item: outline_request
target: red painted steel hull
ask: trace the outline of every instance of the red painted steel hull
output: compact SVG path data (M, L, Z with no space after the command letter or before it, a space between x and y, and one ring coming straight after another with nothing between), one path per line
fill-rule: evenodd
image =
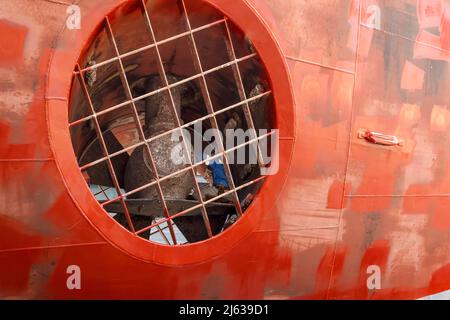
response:
M68 141L66 98L70 88L70 70L93 29L107 12L124 1L79 1L88 25L76 34L64 31L67 5L46 0L32 1L18 0L1 3L0 12L0 285L0 298L89 299L399 299L414 299L450 289L450 176L449 163L450 103L448 62L450 58L448 33L450 5L449 1L377 0L270 0L208 1L231 15L243 12L236 22L244 30L265 26L279 47L282 59L268 49L261 55L265 64L287 82L275 84L279 93L277 121L284 133L280 149L280 173L269 181L243 222L216 239L183 248L167 248L133 240L124 232L114 229L112 222L94 219L99 209L77 170L73 152L58 152ZM360 128L397 136L406 141L402 147L377 145L358 138ZM68 290L66 284L69 265L79 265L82 271L82 290ZM371 265L381 266L381 290L367 290L367 267ZM244 13L252 11L263 24L246 21ZM373 8L380 9L381 27L377 30ZM264 45L262 37L254 43L259 51ZM294 101L288 100L292 89Z

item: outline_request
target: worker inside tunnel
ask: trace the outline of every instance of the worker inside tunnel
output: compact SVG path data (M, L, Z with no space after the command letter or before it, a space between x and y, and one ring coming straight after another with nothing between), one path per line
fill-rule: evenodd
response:
M69 109L69 126L73 147L80 169L90 190L108 215L132 233L153 242L165 245L188 244L206 240L219 234L238 222L264 185L264 176L261 169L270 164L266 159L272 148L260 148L264 144L273 144L270 132L274 128L275 116L270 79L249 36L219 11L199 1L170 1L130 2L118 8L106 17L81 55L74 70Z

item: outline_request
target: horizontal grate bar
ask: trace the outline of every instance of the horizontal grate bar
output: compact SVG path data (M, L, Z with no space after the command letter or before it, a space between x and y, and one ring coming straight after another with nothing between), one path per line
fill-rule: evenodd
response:
M192 168L196 168L211 161L218 159L224 156L229 153L233 152L244 147L255 143L265 139L275 134L275 132L273 131L256 138L248 141L242 144L225 151L217 153L217 154L207 159L197 163L193 165L177 171L159 179L160 183L161 182L168 180L180 174L184 173L188 171ZM116 201L126 197L134 194L140 191L144 190L157 184L154 180L153 182L136 189L103 203L102 204L103 207Z
M230 190L218 196L203 202L204 206L205 205L215 202L237 191L239 191L257 183L266 179L267 177L266 176L262 176L247 183L235 188L234 190ZM199 204L174 215L173 215L168 219L161 220L154 224L150 226L137 231L136 234L140 234L149 230L165 222L172 221L175 219L187 214L202 207L202 204Z
M119 66L120 73L121 79L123 85L126 90L126 94L128 97L128 99L132 99L132 93L120 55L108 17L106 17L105 21L105 25L110 41L114 48L116 55L118 58L117 62ZM145 154L148 155L153 172L155 176L156 184L159 198L164 208L164 214L169 218L169 213L166 201L165 202L163 191L159 179L159 175L157 169L151 150L149 143L145 142ZM140 121L138 113L137 108L134 102L131 102L131 107L134 121L137 128L139 137L142 141L146 141L145 133L144 133L142 124ZM171 236L174 244L177 244L177 241L175 233L171 225L169 225L170 231Z
M271 94L271 91L269 91L264 93L232 105L208 115L192 121L183 125L179 128L175 128L150 138L143 142L138 143L134 145L124 148L121 150L111 154L109 154L109 158L113 158L124 153L132 150L145 144L146 142L149 143L161 138L167 135L175 133L181 129L185 129L200 122L210 119L214 116L216 116L236 108L242 105L247 102L251 102L267 96ZM104 161L107 160L107 157L102 158L87 164L80 168L83 171Z
M197 74L188 78L187 78L145 94L131 99L104 110L95 113L91 115L75 121L69 124L70 127L90 120L97 116L101 116L131 104L147 98L157 94L162 93L170 89L172 89L189 82L198 79L202 77L202 74ZM257 54L251 54L246 56L210 69L204 72L204 76L228 67L232 66L237 63L243 62L247 60L251 59L257 56Z
M97 136L99 140L100 146L103 153L107 159L107 168L117 193L120 196L122 195L119 183L116 175L114 169L110 156L108 154L106 143L102 134L100 126L97 118L95 118L94 125L95 131ZM78 74L78 78L82 87L84 94L88 102L89 107L92 113L94 112L94 108L82 73ZM135 232L134 226L129 213L123 197L121 197L119 199L124 209L125 214L127 222L129 226L133 233ZM77 63L77 68L79 71L80 67Z
M79 168L82 172L106 161L109 173L114 183L114 187L107 187L99 186L100 190L95 196L102 194L106 197L106 202L100 203L103 208L112 203L119 201L124 208L127 221L134 235L141 235L149 230L149 237L159 233L167 245L178 245L174 230L175 224L174 219L181 217L195 210L201 210L207 233L209 238L213 237L206 205L217 201L232 194L235 209L238 217L242 217L243 211L237 191L241 190L264 180L266 176L261 176L237 187L234 182L229 161L229 154L247 146L251 146L259 152L259 143L276 133L275 131L259 136L253 133L246 142L226 150L222 136L214 137L219 149L217 153L200 162L192 161L190 153L190 148L183 133L181 138L188 161L187 166L164 177L160 177L150 147L150 143L174 133L181 131L206 120L210 121L212 128L219 130L217 116L242 106L248 127L256 132L250 108L254 102L273 93L269 90L257 95L248 97L245 91L242 75L239 66L241 62L258 57L256 52L240 58L236 57L227 17L196 28L192 28L185 0L179 1L182 16L186 23L187 31L157 42L150 17L148 13L145 0L140 0L141 6L141 14L145 21L151 44L123 53L119 51L108 16L105 19L104 28L116 54L113 58L88 66L83 69L78 65L73 73L75 77L79 78L88 101L91 115L69 123L69 128L92 120L104 155L100 158ZM125 90L126 101L101 111L95 111L84 77L85 73L113 63L117 63L120 79ZM155 178L147 184L131 191L121 192L111 159L141 146L145 146ZM131 87L128 81L123 59L151 49L156 49L158 71L161 79L162 87L134 98ZM130 108L140 139L138 143L109 154L100 126L98 118L125 107ZM171 112L174 116L175 128L164 132L147 139L135 103L158 94L167 94L170 99ZM196 74L180 81L170 84L164 66L159 47L163 45L184 37L188 38L191 56L196 70ZM229 62L207 70L203 70L203 63L196 45L195 33L223 24L227 36L226 40ZM150 226L137 231L134 226L125 199L149 187L158 187L158 197L164 208L164 218L158 221L153 219L149 221ZM198 196L198 205L177 213L171 216L165 201L161 183L189 171L194 175L194 190ZM241 101L217 111L214 110L206 76L228 67L232 68ZM172 90L192 81L198 81L201 93L206 106L207 114L188 123L184 124L178 111ZM211 199L204 200L201 191L199 183L195 178L196 168L216 159L222 160L230 189ZM117 195L111 200L106 191L115 187ZM172 243L166 234L168 228L170 232ZM164 223L168 224L161 228ZM259 164L260 159L257 152Z
M157 46L168 43L170 42L190 35L190 31L187 31L174 36L154 43L128 52L107 60L100 62L85 68L78 71L74 71L74 74L78 74L79 72L83 72L91 71L100 67L111 63L116 62L120 59L122 59L144 51L154 48ZM223 23L228 19L224 18L225 19L218 20L209 24L199 27L191 31L195 33L215 26Z

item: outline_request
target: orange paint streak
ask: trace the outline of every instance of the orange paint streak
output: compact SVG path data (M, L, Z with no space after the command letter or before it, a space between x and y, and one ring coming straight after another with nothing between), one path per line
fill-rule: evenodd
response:
M28 31L26 27L19 25L13 23L6 20L0 20L0 66L4 67L19 66L23 61L23 54L25 42Z

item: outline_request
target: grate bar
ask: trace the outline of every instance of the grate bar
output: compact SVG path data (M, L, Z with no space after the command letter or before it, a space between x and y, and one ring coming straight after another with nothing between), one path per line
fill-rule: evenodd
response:
M181 129L187 128L199 122L201 122L236 108L242 105L245 101L240 102L220 110L213 113L192 121L181 126ZM113 158L124 153L132 150L137 147L141 146L146 142L140 142L133 145L122 149L114 153L110 154L110 157ZM165 132L157 135L146 140L149 143L165 136L166 135L172 134L179 130L180 128L175 128ZM83 171L104 161L108 158L104 157L89 163L80 168ZM251 98L247 99L246 101L250 102L267 96L271 94L271 91L267 91L267 92Z
M151 231L150 236L152 236L159 233L161 231L157 230L152 232ZM168 229L168 223L167 226L163 227L159 226L160 227L159 229L163 231L167 229ZM153 220L156 221L156 220L157 219Z
M119 54L119 55L113 58L92 65L83 69L74 72L76 75L80 72L84 72L91 71L102 66L115 62L116 62L120 59L126 58L135 54L145 51L170 42L184 37L189 36L190 32L186 30L186 32L181 33L169 38L155 42L149 45L133 50L123 54ZM197 28L193 30L194 33L210 28L223 23L227 20L225 19L221 19Z
M196 178L196 174L193 165L190 152L191 148L189 148L181 128L183 124L180 116L177 112L175 103L172 92L169 88L168 92L173 115L176 120L175 124L181 132L181 137L183 144L183 149L186 157L189 161L189 168L195 183L194 185L199 201L201 205L201 210L205 226L209 237L212 237L212 231L206 207L203 202L203 200L200 187ZM165 87L169 86L168 78L165 72L163 63L158 44L156 45L156 49L158 65L158 69L160 76L162 82ZM155 41L155 36L151 21L145 4L144 0L141 0L141 8L145 19L146 25L153 41Z
M248 187L266 179L268 177L264 176L260 176L262 177L257 178L242 185L233 190L228 191L218 196L208 200L204 202L204 205L206 205L217 201L224 197L225 197L231 194L235 191L238 191ZM194 206L174 215L173 215L168 219L161 220L156 223L152 225L137 231L136 234L140 234L149 230L165 222L172 221L172 220L183 216L195 210L199 209L202 205L200 204L195 206Z
M176 87L194 80L198 79L203 75L197 74L185 79L184 79L172 84L168 84L167 86L161 88L137 97L133 97L128 101L123 102L107 109L94 113L98 116L103 115L121 108L128 105L132 102L137 102L141 100L145 99L151 96L158 94ZM237 59L237 61L232 61L216 67L210 69L204 72L205 76L206 75L213 73L224 68L232 66L236 63L242 62L253 58L257 56L257 54L251 54L244 57ZM95 116L93 115L88 116L70 123L69 126L73 126L92 119Z
M168 245L171 245L169 240L165 234L163 230L163 228L162 230L159 224L158 226L155 227L159 230L158 231L164 240ZM168 225L170 231L170 227L168 223ZM173 224L172 227L173 229ZM165 227L164 229L166 229Z
M168 221L167 226L161 227L161 225L157 226L154 227L156 228L159 228L163 231L167 229L168 229L169 222ZM160 231L157 229L158 230L153 231L150 233L150 237L151 237L159 233ZM183 242L182 244L179 240L179 244L182 245L187 243L188 242ZM173 221L170 221L171 224L174 225ZM148 231L147 229L146 231Z
M150 161L150 164L155 175L157 189L160 200L164 207L164 213L167 218L170 218L168 207L165 201L164 196L159 179L159 175L157 169L149 144L146 139L139 116L135 103L131 101L131 109L134 121L138 131L139 136L141 141L145 141L145 151ZM105 17L105 25L111 43L118 58L117 62L119 67L121 80L124 87L128 99L132 99L132 92L128 82L124 66L123 65L118 48L108 17ZM169 226L172 239L174 244L176 245L177 241L175 233L172 226Z
M186 5L186 0L178 0L187 31L165 39L157 41L145 0L140 0L141 12L149 34L151 44L120 54L108 15L105 17L104 24L108 39L115 53L113 58L82 68L78 63L73 75L78 77L89 105L90 115L81 119L68 123L70 127L92 120L104 157L79 168L83 171L106 161L107 167L118 195L112 199L108 196L105 189L101 186L97 195L103 193L108 200L100 205L104 207L116 201L120 201L130 228L136 236L150 230L150 236L159 233L168 245L177 245L174 219L181 217L195 210L200 210L206 229L208 238L214 237L206 205L231 195L236 212L240 218L243 214L238 191L264 180L265 176L259 177L237 187L234 181L230 163L229 153L249 145L256 149L259 167L265 167L259 141L270 137L274 132L267 133L258 137L252 115L251 105L256 101L273 93L269 90L265 92L247 95L239 63L259 56L255 52L241 58L237 58L227 17L202 26L197 28L192 28L190 17ZM224 145L224 139L220 133L214 138L219 150L214 155L197 163L193 158L191 154L190 142L183 133L183 130L208 119L212 128L220 132L217 116L238 107L242 107L248 128L252 131L250 140L228 150ZM117 63L120 79L125 92L127 101L118 104L105 110L96 112L84 78L84 73L112 63ZM98 117L125 107L130 108L140 141L132 146L127 147L110 154L103 136ZM150 49L155 49L159 76L162 83L162 87L134 98L124 65L123 59ZM122 192L114 168L112 158L140 147L144 147L144 153L154 173L154 177L148 184L127 192ZM152 137L146 138L136 103L137 102L160 93L167 94L170 101L171 112L174 119L175 128ZM168 76L165 71L160 46L183 37L188 39L191 54L196 72L193 76L170 84ZM184 168L161 178L158 170L150 145L155 140L180 131L184 154L189 163ZM164 207L164 217L158 220L152 218L149 226L136 231L125 201L128 197L152 186L156 186L159 199ZM198 49L194 33L223 24L225 29L226 43L229 62L207 70L203 70L203 64ZM188 172L192 174L194 181L194 190L198 197L198 204L181 212L171 215L164 197L162 182ZM208 85L207 76L213 73L228 67L232 68L239 95L241 101L215 112ZM207 115L185 124L178 111L173 89L191 81L198 81L201 93L207 109ZM203 199L199 183L196 178L196 168L217 159L222 160L229 188L219 195L207 201ZM169 229L172 243L168 237L165 229ZM168 223L165 227L160 227L164 223Z
M203 164L205 164L212 160L217 159L224 156L226 153L230 153L235 151L246 146L261 140L265 139L274 134L274 132L270 132L257 138L253 140L250 140L241 145L237 146L213 156L208 159L204 160L193 165L192 167L195 168ZM143 190L156 184L156 180L152 182L122 195L124 197L128 196ZM187 167L183 169L166 176L160 179L160 183L161 182L165 181L178 175L187 172L191 168ZM119 200L120 196L117 197L106 202L102 203L102 206L106 206L118 200Z
M107 157L107 167L117 193L120 196L120 200L125 212L126 219L132 232L135 233L134 225L133 224L125 202L121 192L120 185L114 170L114 167L110 158L104 138L102 134L101 128L99 123L97 117L94 117L94 125L97 137L98 137L103 154ZM84 80L84 75L81 71L78 76L78 77L86 98L91 112L95 112L86 84ZM77 64L77 69L80 70L79 64Z
M194 63L197 73L201 75L200 82L200 86L202 94L204 100L209 114L213 114L214 110L209 92L207 83L205 75L203 69L199 53L197 47L186 7L185 0L181 0L187 27L190 32L190 39L191 53L193 57ZM241 207L239 198L235 189L235 185L226 153L223 157L223 162L226 175L230 190L233 190L233 201L235 205L239 217L242 216L243 212ZM215 137L215 142L218 143L221 153L225 150L222 137L219 135ZM213 115L210 119L212 128L218 131L219 129L217 118Z
M226 41L229 58L232 61L234 61L234 65L232 67L235 81L238 85L238 90L241 101L246 101L248 97L247 96L240 69L239 64L236 60L236 54L228 22L225 20L226 34ZM248 128L250 128L252 135L257 135L249 104L247 101L243 105L244 114L245 116ZM261 150L259 144L253 146L257 155L258 163L261 169L267 165L265 165Z

